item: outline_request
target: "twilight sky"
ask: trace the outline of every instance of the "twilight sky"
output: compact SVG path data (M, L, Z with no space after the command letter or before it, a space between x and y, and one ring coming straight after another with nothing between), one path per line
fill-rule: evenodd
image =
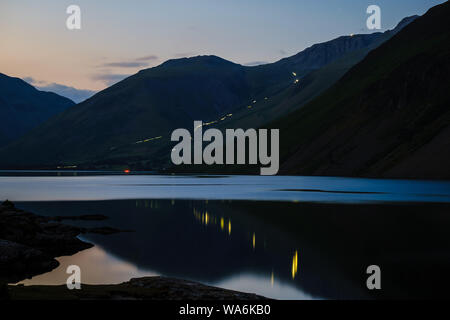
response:
M0 0L0 73L27 79L37 87L66 86L97 91L141 69L157 65L169 59L202 54L214 54L237 63L253 65L259 63L272 62L296 53L315 43L327 41L341 35L372 32L366 29L366 8L372 4L380 5L382 12L382 31L393 28L403 17L423 13L431 7L446 1L440 0L218 0L130 0L126 1L104 0L39 0ZM66 25L66 9L71 3L81 7L81 30L67 30Z

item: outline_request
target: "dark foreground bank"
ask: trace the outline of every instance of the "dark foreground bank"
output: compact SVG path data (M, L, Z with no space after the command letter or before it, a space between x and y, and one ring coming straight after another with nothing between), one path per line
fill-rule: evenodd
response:
M81 285L81 290L69 290L66 285L54 286L8 286L7 291L8 297L13 300L89 300L261 300L266 298L257 295L222 289L220 288L208 286L195 282L178 279L159 277L146 277L142 278L131 279L130 281L115 285Z

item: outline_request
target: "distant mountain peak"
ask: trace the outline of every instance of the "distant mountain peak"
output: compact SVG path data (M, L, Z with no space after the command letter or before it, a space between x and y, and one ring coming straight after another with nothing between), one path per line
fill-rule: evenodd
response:
M202 63L212 65L230 65L235 64L235 63L214 55L198 55L198 56L173 59L168 60L160 65L161 66L176 66L194 64Z
M2 125L0 128L0 147L20 137L49 118L57 114L74 105L73 101L69 99L50 92L46 92L40 91L20 78L12 77L0 73L0 119L2 119Z

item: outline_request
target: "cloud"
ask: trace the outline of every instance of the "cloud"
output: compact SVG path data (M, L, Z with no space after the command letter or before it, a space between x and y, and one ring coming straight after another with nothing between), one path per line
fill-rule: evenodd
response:
M284 56L288 54L285 50L281 49L280 48L279 53L283 56Z
M43 85L48 84L48 82L34 79L33 77L27 77L23 78L24 81L34 86L37 85Z
M55 83L49 83L45 81L35 79L31 77L24 77L23 80L34 86L37 90L43 91L52 92L70 99L75 102L79 103L89 98L95 94L95 91L78 89L73 87Z
M104 73L99 73L101 74L96 74L91 77L93 80L97 81L101 81L105 83L106 85L110 86L130 76L130 74L124 74Z
M112 67L127 68L131 68L144 67L148 66L148 63L144 62L112 62L110 63L106 63L101 65L101 67Z
M68 98L77 103L79 103L91 97L96 93L95 91L78 89L71 87L55 83L52 83L48 85L42 87L38 87L36 88L42 91L48 91L53 92L60 95Z
M31 77L24 77L23 80L28 83L31 84L36 81Z
M93 75L91 79L102 82L108 86L110 86L130 76L130 71L126 73L115 73L108 68L137 68L141 69L149 66L149 63L155 61L159 60L159 57L153 54L148 55L139 57L132 59L121 61L105 62L97 66L99 68L104 68L103 70Z
M265 61L252 61L254 62L250 62L243 64L246 66L255 66L267 64L269 63Z
M152 61L159 60L159 57L155 55L147 55L149 56L139 57L141 58L136 58L135 61Z
M147 67L149 63L150 62L159 60L159 57L155 55L146 55L148 56L144 56L133 59L122 61L110 62L101 64L99 67L104 67L123 68L138 68Z

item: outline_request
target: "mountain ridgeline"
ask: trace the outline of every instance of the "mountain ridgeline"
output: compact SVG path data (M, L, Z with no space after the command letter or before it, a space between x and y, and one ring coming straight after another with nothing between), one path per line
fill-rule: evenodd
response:
M282 60L274 64L260 66L259 73L266 73L271 80L276 79L276 74L287 74L289 69L302 70L302 76L296 76L293 83L284 84L288 89L281 90L266 98L257 101L248 108L244 108L235 112L232 120L223 122L218 125L219 128L251 128L262 127L274 120L299 109L330 87L338 80L352 67L362 60L372 50L388 40L417 18L417 16L412 16L402 20L393 30L389 30L383 33L377 33L361 35L343 36L331 41L313 46L291 57ZM308 66L309 69L302 69L302 66ZM292 68L293 64L297 68ZM284 70L282 72L275 70Z
M22 136L26 133L54 115L63 111L69 107L74 105L75 103L69 99L60 96L54 93L39 91L21 79L10 77L0 73L0 117L1 121L0 132L0 148L12 141Z
M446 2L431 9L378 48L370 52L364 60L355 66L341 79L322 95L299 110L270 125L280 129L281 134L282 172L286 174L309 175L390 177L450 179L450 23L450 3Z
M401 22L395 30L379 33L345 36L323 43L314 45L295 55L270 64L248 67L233 63L215 56L202 56L170 60L156 67L144 70L100 92L89 99L57 115L22 138L0 150L0 166L8 168L66 165L85 165L89 167L124 165L138 168L157 169L170 165L170 132L176 128L191 128L194 120L202 120L220 128L258 127L298 108L334 83L352 66L358 62L371 50L390 38L417 17L410 17Z

